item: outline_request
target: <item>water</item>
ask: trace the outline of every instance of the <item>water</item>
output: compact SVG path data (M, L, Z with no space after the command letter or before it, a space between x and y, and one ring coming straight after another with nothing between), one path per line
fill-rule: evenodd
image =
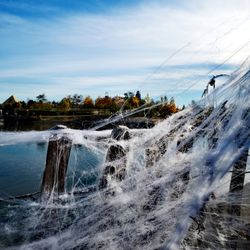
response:
M0 174L0 190L1 196L16 196L24 194L36 192L40 190L42 177L46 155L46 150L47 144L23 144L4 146L0 147L0 157L1 161Z
M0 146L0 157L1 161L0 174L0 197L3 198L14 196L18 196L30 193L39 192L41 188L42 178L45 166L48 143L46 142L40 142L36 143L23 143L11 145ZM75 145L72 149L67 174L67 190L77 189L92 185L96 183L99 170L96 169L101 166L100 165L102 158L93 153L83 146Z
M86 118L84 117L78 118L78 119L72 116L73 117L66 117L60 116L62 117L46 117L46 120L36 121L5 121L2 119L0 119L0 131L32 131L30 130L42 131L47 130L55 126L59 123L71 128L80 129L82 126L80 120Z
M66 133L73 140L74 149L70 161L67 192L58 197L46 200L12 199L4 199L0 204L1 219L0 224L0 247L16 249L190 249L194 248L217 249L229 249L234 244L245 244L243 249L247 249L249 236L250 203L237 193L229 199L228 192L232 166L244 151L249 149L250 139L250 65L247 61L238 71L234 72L226 83L196 104L172 116L151 129L133 131L132 139L117 141L110 139L110 131L92 131L68 130L58 131L58 135ZM33 164L35 158L39 162L38 151L41 150L40 159L45 156L43 151L35 143L42 142L47 143L52 132L47 130L39 132L11 133L0 133L1 150L16 150L23 145L27 145L20 151L20 158L32 153L38 157L27 158L29 169ZM126 170L125 178L121 181L108 174L107 188L98 189L98 181L104 172L105 166L110 164L117 168L125 164ZM108 147L117 143L127 151L125 159L107 163L105 159ZM233 202L239 205L243 202L244 210L244 218L228 212L228 206ZM83 190L89 185L97 186L90 192L73 192ZM15 156L16 162L13 166L17 172L21 164Z

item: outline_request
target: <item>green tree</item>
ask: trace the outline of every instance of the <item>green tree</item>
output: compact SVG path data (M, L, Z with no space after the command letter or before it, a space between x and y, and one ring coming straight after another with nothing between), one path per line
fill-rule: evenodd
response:
M59 107L65 111L66 111L70 110L72 102L70 98L63 98L60 103L59 106Z
M27 104L27 108L31 108L36 102L33 100L28 100Z
M124 99L126 100L130 98L134 97L134 93L132 92L128 92L124 93Z
M44 94L39 94L36 98L38 102L43 103L47 101L45 94L43 93Z
M21 108L26 109L27 107L27 105L25 101L20 101Z
M136 96L139 101L141 101L141 94L139 90L136 92Z
M77 106L81 104L83 100L83 96L78 94L73 94L75 95L71 96L70 95L66 98L69 98L74 106Z

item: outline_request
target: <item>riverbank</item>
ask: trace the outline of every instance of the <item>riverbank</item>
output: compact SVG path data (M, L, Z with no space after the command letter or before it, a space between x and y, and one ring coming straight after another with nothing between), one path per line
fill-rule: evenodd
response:
M105 115L57 115L55 116L39 116L39 119L2 119L0 122L0 131L27 131L34 130L38 131L47 130L55 126L56 125L61 124L73 129L89 129L93 128L98 125L102 124L109 121L109 116ZM128 118L124 118L119 120L115 122L111 122L98 130L112 129L116 126L121 125L127 126L127 127L132 129L137 128L151 128L155 126L161 119L156 118L134 117L130 117Z

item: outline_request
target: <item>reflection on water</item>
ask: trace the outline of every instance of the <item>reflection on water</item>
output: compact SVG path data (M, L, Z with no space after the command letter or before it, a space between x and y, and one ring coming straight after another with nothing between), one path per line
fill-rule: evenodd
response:
M0 195L17 195L34 192L38 191L40 187L41 183L43 170L44 166L45 158L46 145L41 146L36 144L17 144L19 145L0 146L0 157L1 161L0 172Z
M48 118L48 120L34 121L5 121L2 119L0 119L0 131L29 131L33 130L40 131L47 130L59 124L65 125L70 128L76 129L80 129L82 128L82 124L80 120L78 121L71 118L72 119L61 118L60 120L58 119L59 118L55 119Z
M41 142L39 143L26 143L4 146L0 146L0 157L1 161L0 168L0 197L5 198L9 196L15 196L39 191L41 187L43 173L45 165L47 149L48 143ZM97 176L97 167L101 161L93 152L89 152L85 147L73 146L72 148L67 175L67 189L70 190L73 188L81 188L87 185L93 184L96 180Z

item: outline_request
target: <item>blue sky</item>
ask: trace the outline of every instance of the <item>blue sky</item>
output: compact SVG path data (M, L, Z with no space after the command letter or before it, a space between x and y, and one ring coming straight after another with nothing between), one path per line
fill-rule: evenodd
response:
M250 39L249 18L250 1L242 0L240 6L237 0L222 1L218 0L203 1L193 0L188 1L182 0L169 1L159 0L126 0L84 0L0 0L0 103L12 94L21 100L34 99L38 94L43 93L51 100L59 100L70 94L78 93L83 95L103 96L106 91L111 95L123 95L124 92L140 90L143 95L149 94L155 98L161 95L174 96L179 104L187 103L199 97L211 74L233 72L248 55L249 48L248 44L238 53L215 71L209 73Z

